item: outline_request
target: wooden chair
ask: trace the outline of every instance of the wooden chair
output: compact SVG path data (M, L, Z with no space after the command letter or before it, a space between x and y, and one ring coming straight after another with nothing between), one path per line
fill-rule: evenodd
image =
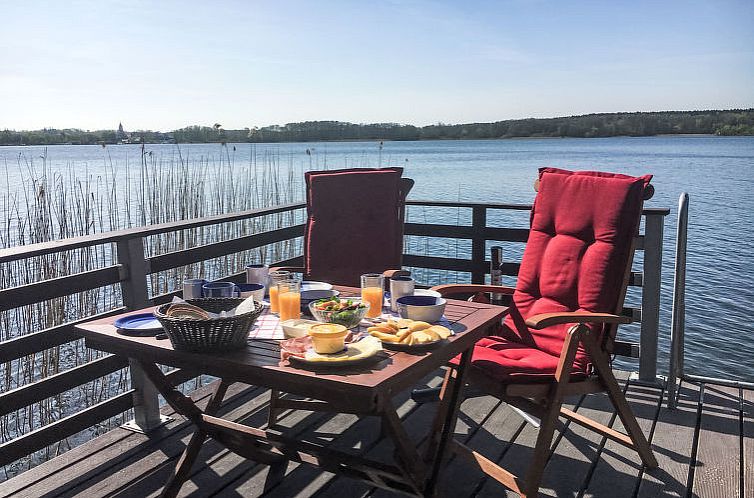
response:
M378 169L364 168L324 171L312 171L305 173L307 204L307 220L304 239L304 267L278 267L270 270L285 270L302 273L305 280L321 280L336 284L359 287L361 275L367 273L384 273L386 277L410 274L401 270L403 251L403 236L406 198L414 183L412 179L402 178L403 168L392 167ZM275 425L279 411L285 408L323 409L321 402L283 399L278 390L271 390L269 425Z
M274 268L302 273L306 280L323 280L331 283L356 287L360 286L360 275L367 273L381 273L386 271L389 276L401 269L403 250L403 236L406 198L414 183L412 179L402 178L403 169L398 167L376 169L364 168L324 171L312 171L305 173L307 204L307 220L304 239L304 267L284 267Z
M516 476L467 446L455 441L451 446L456 453L479 465L486 474L525 497L537 496L557 420L561 416L637 451L646 467L657 467L657 462L611 370L610 356L618 325L630 322L629 318L621 316L644 199L652 197L651 176L638 177L596 172L574 172L544 167L539 174L538 191L531 214L531 229L522 260L516 288L480 285L450 285L434 287L444 295L486 293L508 294L512 300L510 314L501 325L498 336L490 336L477 343L465 381L473 388L492 395L540 419L541 424L531 463L524 477ZM561 406L564 396L606 392L628 433L622 433ZM441 396L458 379L452 364L446 375ZM439 435L441 428L436 423L434 433ZM430 441L436 448L437 440Z

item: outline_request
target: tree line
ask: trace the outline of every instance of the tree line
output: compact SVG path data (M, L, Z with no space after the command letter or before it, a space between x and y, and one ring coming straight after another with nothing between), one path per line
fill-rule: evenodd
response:
M488 123L447 124L440 123L421 127L394 123L359 124L336 121L313 121L231 130L226 130L219 123L212 126L190 126L169 132L139 131L128 133L127 143L244 143L368 140L495 139L533 137L565 137L584 138L622 136L643 136L683 134L754 135L754 109L732 110L678 111L592 114L566 117L507 120ZM113 144L124 140L113 130L86 131L78 129L45 129L33 131L0 130L0 145L104 144Z

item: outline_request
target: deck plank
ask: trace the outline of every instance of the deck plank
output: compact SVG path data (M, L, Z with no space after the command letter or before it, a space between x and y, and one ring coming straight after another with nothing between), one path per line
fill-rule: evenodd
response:
M589 468L589 459L584 456L590 452L587 448L591 437L593 443L596 439L593 433L567 421L561 420L551 443L551 453L543 475L541 493L546 496L559 496L563 488L571 490L575 485L578 490L582 480ZM519 434L510 444L503 456L496 462L502 467L522 478L528 469L539 432L537 428L526 422ZM609 417L610 413L606 410L610 403L607 399L601 400L603 394L567 400L564 406L592 417ZM480 497L507 496L514 497L519 495L505 488L494 479L485 478L482 486L475 495ZM574 441L568 439L575 435ZM578 485L574 484L578 480Z
M603 441L604 445L584 496L591 497L597 497L609 495L616 496L631 496L639 484L639 477L643 465L637 452L611 440ZM656 422L663 398L664 390L658 387L650 387L629 383L626 397L630 407L636 418L641 430L648 439ZM625 428L617 416L613 428L625 433Z
M182 438L178 446L178 451L167 454L158 465L152 466L135 479L129 481L129 485L113 496L124 497L138 497L159 496L163 486L172 475L178 459L189 439L190 433ZM253 393L244 404L226 412L222 417L231 420L259 424L266 420L269 401L269 392L265 389ZM192 468L190 479L181 489L181 494L185 497L187 490L196 491L197 487L193 481L196 476L207 469L227 452L225 448L214 440L210 438L205 441ZM206 497L214 490L223 485L224 481L223 473L217 473L214 480L206 477L200 484L206 486L206 492L199 494ZM133 470L139 471L139 463L134 462Z
M487 430L487 426L482 427L480 424L493 416L497 409L502 406L505 410L504 405L496 399L490 396L481 396L464 400L459 411L458 422L454 431L454 436L457 440L465 442L476 435ZM468 484L471 480L466 469L454 468L452 473L441 474L438 488L442 490L445 496L465 496L469 493L464 494L454 487L458 484ZM371 495L375 498L387 498L395 495L388 491L380 489L373 489ZM448 465L454 465L457 459L450 459ZM458 475L464 475L463 481L454 477ZM436 411L437 404L433 404ZM488 433L486 439L490 438Z
M224 448L212 440L214 458L203 465L197 465L193 474L181 489L179 496L224 496L237 494L239 496L259 496L266 487L269 476L274 475L270 467L244 458ZM288 436L295 438L301 436L315 427L319 427L331 415L301 410L285 410L280 415L276 429L280 429ZM267 407L256 416L240 419L242 423L257 427L266 427Z
M744 418L743 433L744 441L742 466L743 472L744 488L742 494L743 497L754 496L754 390L744 390L743 411Z
M698 420L699 386L685 382L681 386L678 410L670 411L662 404L652 432L652 445L661 468L648 472L639 467L640 460L634 452L608 440L600 454L600 440L591 439L594 433L570 423L546 467L542 491L543 496L577 496L581 485L587 486L583 496L630 496L639 478L638 497L685 497L695 427L700 424L698 454L691 497L751 496L754 485L754 391L744 391L741 399L738 390L706 384L702 418ZM87 496L145 497L158 495L191 433L191 425L179 417L150 438L118 428L0 485L0 496ZM252 497L329 496L385 498L397 495L345 477L338 477L308 465L289 463L276 472L267 466L243 459L211 440L204 445L189 481L181 490L180 496L201 497L207 496ZM488 396L465 401L454 435L491 458L502 456L502 464L520 471L525 469L537 432L506 405ZM361 451L372 458L391 460L392 445L379 441L379 421L374 417L294 411L284 411L279 424L285 434L305 436L329 443L329 447ZM448 496L516 496L461 459L452 459L443 474L440 489ZM265 422L270 391L234 384L221 411L224 417L263 427ZM437 404L415 405L406 392L396 397L396 405L409 433L417 445L423 440ZM650 430L659 402L659 389L628 385L627 397L646 435ZM586 396L576 411L598 417L612 416L603 395ZM205 404L212 387L207 385L191 395ZM442 379L437 375L422 379L425 385L438 385ZM173 413L169 407L163 407L163 413ZM592 469L590 481L583 482Z
M703 405L695 472L692 489L693 494L701 498L726 498L741 497L739 487L740 457L740 402L738 389L705 384L703 395Z
M700 390L698 385L685 382L680 385L677 408L670 411L665 404L661 410L650 441L659 464L657 469L642 471L637 498L649 498L658 497L669 498L685 497L688 477L693 438L697 422Z
M10 496L14 494L30 496L38 496L61 493L91 479L97 474L106 471L109 465L114 465L133 454L143 451L145 445L158 445L166 438L173 437L175 431L187 425L183 418L176 415L173 409L167 405L162 407L161 413L175 419L164 427L147 436L120 428L116 428L96 438L34 468L0 485L0 496ZM192 393L192 397L203 406L211 394L212 390L211 386L205 386ZM57 474L63 474L64 478L56 479Z
M186 422L175 431L170 438L161 441L159 445L145 445L141 452L131 455L115 464L108 467L107 471L82 484L78 485L69 492L74 496L79 495L93 498L115 494L119 494L123 496L146 496L150 491L144 478L167 465L169 460L178 458L193 432L193 427L190 423ZM229 389L228 395L232 396L227 403L223 405L219 413L226 417L231 417L240 412L246 412L249 408L249 399L254 400L260 397L264 391L253 387L249 388L242 384L233 384ZM131 494L128 490L133 489L135 483L143 488L136 494ZM165 481L164 480L154 486L161 488Z
M409 400L401 406L406 413L399 413L403 421L403 426L416 446L420 445L431 426L436 409L436 403L416 404L413 400ZM329 481L327 485L319 489L313 496L339 496L348 497L365 496L371 492L372 486L364 482L346 478L338 477ZM376 461L390 462L393 458L393 446L391 442L379 439L379 432L375 430L375 439L371 449L363 455ZM441 379L437 379L436 385L441 384Z
M490 396L486 396L465 401L461 408L462 413L461 418L468 418L483 424L470 434L462 435L456 430L456 439L488 457L496 461L500 458L509 444L523 428L525 421L505 404ZM445 471L437 488L444 492L446 496L469 496L481 487L484 481L485 475L478 467L461 458L452 458L449 462L449 468L453 472ZM486 419L480 416L487 407L493 410ZM458 480L459 474L465 477Z
M349 451L371 457L375 457L374 449L378 442L380 427L380 421L375 417L364 417L360 418L350 415L339 415L323 425L319 430L324 433L332 433L334 437L332 443L328 447L345 451ZM264 496L268 497L311 496L333 486L336 480L356 482L313 467L309 465L291 464L284 480L276 486L268 490ZM419 407L409 397L410 392L406 391L399 394L394 401L398 414L404 422ZM441 384L442 379L438 374L433 374L419 383L418 387L433 387ZM350 424L346 426L342 426L344 417ZM364 484L364 492L369 489L368 485Z

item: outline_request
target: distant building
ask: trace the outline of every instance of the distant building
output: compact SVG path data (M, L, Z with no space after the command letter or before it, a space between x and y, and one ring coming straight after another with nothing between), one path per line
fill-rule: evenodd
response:
M118 143L122 143L129 138L125 131L124 131L122 123L119 123L118 129L117 130L115 134L116 142Z

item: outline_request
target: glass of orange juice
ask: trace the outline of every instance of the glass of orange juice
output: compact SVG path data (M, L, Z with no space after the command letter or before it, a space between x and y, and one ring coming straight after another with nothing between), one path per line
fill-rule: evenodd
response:
M278 270L269 273L270 285L269 284L270 307L270 313L278 313L279 308L278 303L278 290L277 283L290 279L290 271Z
M300 318L301 296L301 280L295 279L280 280L277 284L277 290L278 310L280 321Z
M383 274L371 273L361 275L361 296L362 300L369 303L370 307L365 317L372 318L379 317L382 312L384 293L384 278Z

